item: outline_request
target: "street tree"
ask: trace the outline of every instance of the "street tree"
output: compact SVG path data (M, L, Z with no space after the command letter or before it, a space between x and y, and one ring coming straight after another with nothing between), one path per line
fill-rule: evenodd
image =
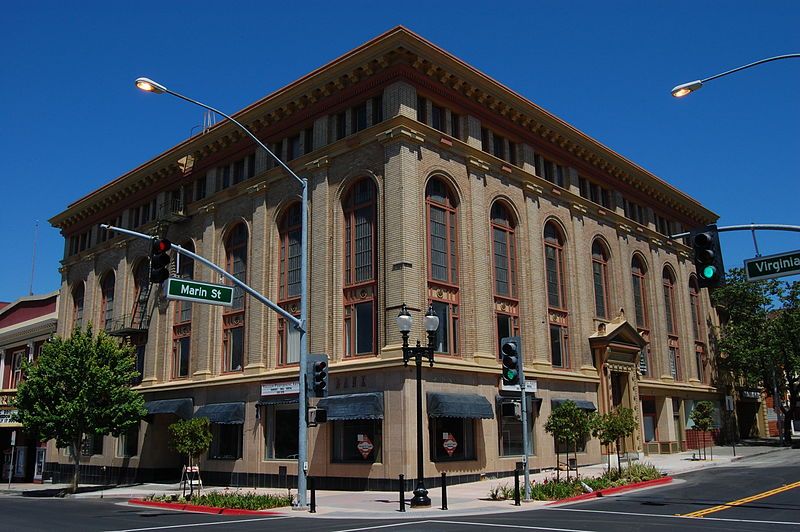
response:
M692 421L697 428L705 433L709 431L713 424L713 419L714 405L709 401L700 401L694 404L694 408L690 415ZM706 445L705 434L703 437L703 458L705 461L706 455ZM713 458L713 450L712 452L712 460ZM713 445L713 438L712 440L712 447Z
M576 466L576 478L578 473L577 458L577 449L578 443L586 439L591 430L592 424L590 416L585 410L579 408L573 401L567 400L552 409L551 413L545 425L545 430L554 436L556 442L557 476L560 466L560 457L558 443L563 443L566 449L567 479L569 481L569 449L572 448L574 453Z
M199 456L205 453L209 450L212 439L212 433L209 419L204 417L183 420L179 420L169 426L170 438L170 444L173 449L187 457L187 465L190 470L199 461ZM190 498L193 494L193 488L194 484L190 480Z
M627 452L625 445L626 438L632 435L638 426L632 409L624 407L620 407L604 415L596 415L592 420L592 435L600 440L601 445L606 445L608 457L608 470L610 470L610 456L609 447L614 442L618 461L618 469L621 475L622 470L621 461L621 454L623 451Z
M769 280L753 282L747 281L743 269L732 269L726 273L727 284L713 293L713 301L719 312L722 324L719 332L718 347L722 355L719 360L720 370L729 373L737 380L749 387L759 388L773 398L776 409L780 409L784 422L782 429L785 442L791 442L791 428L795 413L794 407L800 400L800 281L788 282Z
M143 397L130 386L139 375L135 368L134 348L119 343L102 331L95 335L90 327L84 330L77 327L68 338L54 337L45 343L39 356L33 363L23 363L22 369L24 377L18 388L15 404L17 410L16 419L30 433L41 441L55 439L59 448L68 448L74 463L73 477L69 491L76 492L80 479L81 442L85 436L110 434L118 436L137 425L146 413Z

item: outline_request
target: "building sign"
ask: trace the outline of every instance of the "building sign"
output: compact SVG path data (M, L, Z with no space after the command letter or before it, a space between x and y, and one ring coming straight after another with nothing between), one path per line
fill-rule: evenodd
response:
M0 425L9 424L15 423L12 418L13 414L16 412L16 409L10 409L8 410L0 410Z
M374 445L366 434L357 434L357 449L364 459L367 459L374 449Z
M165 294L168 299L180 300L210 304L228 306L233 306L233 287L170 277L165 284Z
M443 441L442 445L449 456L453 455L458 445L458 444L454 437L452 433L443 433Z
M749 259L744 261L745 270L747 279L751 281L782 277L791 275L800 274L800 250L796 251Z
M299 394L299 381L287 381L289 382L263 383L261 386L261 396L275 396L295 394Z
M525 383L526 393L535 393L537 390L537 381L534 379L526 379ZM520 392L520 388L519 384L511 385L504 384L501 379L500 389L503 391L513 391Z
M753 399L757 400L760 399L760 391L753 389L740 389L740 397L748 399Z

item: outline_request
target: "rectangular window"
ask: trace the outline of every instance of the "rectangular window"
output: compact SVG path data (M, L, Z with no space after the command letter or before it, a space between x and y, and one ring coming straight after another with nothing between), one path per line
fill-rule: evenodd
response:
M378 95L372 99L372 125L378 124L383 121L383 104L382 95Z
M562 308L561 293L559 274L559 262L558 251L554 246L546 245L545 248L546 272L547 282L548 305L557 308Z
M287 138L287 161L291 161L301 155L300 148L300 134Z
M336 115L336 140L339 140L343 138L347 135L346 126L347 128L346 119L346 112L342 111Z
M244 327L235 327L225 330L226 353L227 363L225 367L225 371L230 372L243 370L244 346Z
M509 153L508 162L513 165L517 166L517 144L509 141Z
M432 279L446 282L449 281L448 276L448 255L447 232L447 212L443 209L434 206L430 206L430 217L431 273Z
M596 316L603 318L607 318L606 307L605 282L605 272L601 263L593 261L592 263L594 286Z
M644 311L642 278L638 275L633 275L632 280L634 300L635 313L636 325L639 327L646 327L646 323Z
M675 334L674 318L673 297L672 290L671 286L665 284L664 289L664 302L666 326L667 332L670 334Z
M206 197L206 178L202 177L195 181L195 197L197 200L202 199Z
M246 177L249 178L254 176L256 172L255 171L255 152L246 157Z
M482 151L489 153L491 152L490 139L490 133L487 128L481 127L481 138L482 148L481 146Z
M560 367L564 368L568 367L568 354L566 333L567 329L565 327L555 324L550 324L550 333L551 355L552 365L555 367Z
M493 241L495 280L495 292L497 295L510 296L509 259L508 238L509 234L506 230L497 227L493 227Z
M266 459L273 460L286 460L297 459L298 449L298 429L299 425L298 410L297 405L272 405L267 407L265 419L265 439Z
M493 155L501 159L505 159L505 139L500 136L495 134L493 137L492 150Z
M307 154L314 150L314 142L313 127L311 128L306 128L304 131L304 154Z
M427 103L424 97L417 97L417 121L422 123L427 124Z
M336 463L380 463L382 459L382 420L346 420L333 422L332 461Z
M535 174L540 177L544 177L544 160L541 154L535 152L534 157L534 162Z
M366 102L365 102L356 106L351 109L351 133L355 133L367 128L367 111Z
M669 347L668 353L670 373L673 379L678 381L679 377L678 362L677 348L673 347Z
M506 314L496 313L496 333L498 345L497 346L497 356L500 357L501 350L500 352L502 338L512 336L514 335L514 329L513 316Z
M245 172L245 159L241 159L234 162L233 167L233 185L238 184L244 180Z
M439 318L439 328L437 331L436 352L441 353L449 353L449 324L450 316L449 309L450 307L448 303L439 301L432 301L431 304L434 312Z
M235 460L242 457L243 424L225 424L211 423L212 435L212 441L209 453L209 458L217 460Z
M460 461L476 459L475 448L474 420L461 418L429 418L430 430L430 452L431 460L435 462L446 461Z
M645 442L651 442L656 440L657 436L656 430L657 424L657 412L655 399L651 397L643 397L641 402L642 406L644 435Z
M433 105L431 115L431 126L436 129L442 132L446 132L445 125L446 113L445 109L437 105Z
M103 445L104 435L100 434L88 434L84 436L81 447L81 455L84 456L103 455Z
M226 165L226 166L217 168L218 186L218 190L222 190L230 186L230 167Z
M500 456L518 456L523 454L523 440L522 419L515 414L518 410L521 414L520 401L505 401L500 406L500 411L498 417L499 444ZM534 454L533 436L534 438L534 425L533 406L529 400L527 407L528 419L528 455Z
M187 377L189 373L190 352L191 336L184 336L186 337L178 338L175 342L175 360L174 365L175 377L178 378Z
M450 135L457 139L461 139L460 116L457 114L451 112L450 121Z
M695 359L697 371L697 377L700 382L703 383L705 382L703 365L702 358L702 351L696 349L695 354Z
M556 171L555 178L555 184L560 187L564 188L567 180L567 170L564 166L560 165L555 166Z
M131 457L139 455L138 454L139 426L138 424L121 435L117 438L117 457Z

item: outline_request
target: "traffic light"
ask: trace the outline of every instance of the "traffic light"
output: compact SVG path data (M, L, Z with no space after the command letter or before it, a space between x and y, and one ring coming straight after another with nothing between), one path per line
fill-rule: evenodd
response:
M150 259L150 283L163 283L169 276L169 269L170 257L168 253L172 246L171 242L166 239L154 239L152 245Z
M328 355L324 354L309 354L308 358L306 374L306 388L307 396L312 397L326 397L328 394Z
M518 385L519 383L521 348L521 339L517 336L502 338L501 343L502 382L506 385Z
M694 262L698 279L698 284L700 288L708 287L713 288L720 286L724 281L724 268L718 232L716 224L710 224L703 228L694 230L690 232L690 243L693 248L694 256Z

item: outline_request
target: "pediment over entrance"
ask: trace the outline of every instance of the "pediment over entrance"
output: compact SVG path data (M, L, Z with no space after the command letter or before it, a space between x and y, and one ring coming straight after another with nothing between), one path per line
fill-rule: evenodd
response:
M602 323L598 326L598 330L589 337L590 345L594 351L596 349L605 355L603 362L621 362L636 365L639 352L647 343L633 325L629 323L625 317L623 309L620 309L619 314L608 323Z

